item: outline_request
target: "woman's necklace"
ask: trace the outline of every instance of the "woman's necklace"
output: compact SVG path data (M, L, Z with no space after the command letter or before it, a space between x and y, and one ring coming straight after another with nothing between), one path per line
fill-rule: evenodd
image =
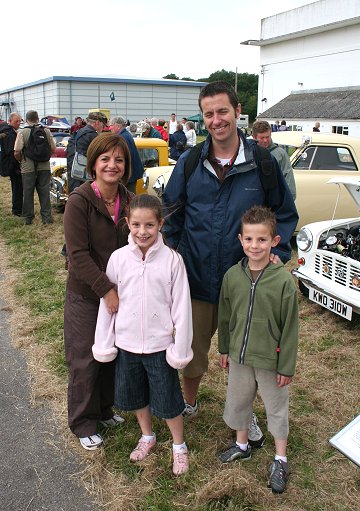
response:
M116 195L113 200L109 201L105 200L102 196L102 199L105 205L109 207L111 207L115 205L116 204L116 200L118 195L116 193Z

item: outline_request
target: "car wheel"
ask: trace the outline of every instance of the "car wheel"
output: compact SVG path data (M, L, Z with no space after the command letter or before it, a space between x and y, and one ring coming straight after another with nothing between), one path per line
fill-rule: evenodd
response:
M309 297L309 290L299 279L298 283L299 289L302 294L307 298Z

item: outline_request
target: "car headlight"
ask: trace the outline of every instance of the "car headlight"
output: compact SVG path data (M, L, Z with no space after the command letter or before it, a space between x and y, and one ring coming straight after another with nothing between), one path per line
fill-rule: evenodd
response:
M149 174L148 170L145 170L143 174L143 189L146 189L147 191L149 184Z
M313 242L313 236L310 230L306 228L302 228L298 233L296 239L297 245L300 250L306 252L310 250L312 246Z
M160 175L156 180L153 186L153 188L155 191L158 197L161 198L163 194L165 186L165 179L163 175Z

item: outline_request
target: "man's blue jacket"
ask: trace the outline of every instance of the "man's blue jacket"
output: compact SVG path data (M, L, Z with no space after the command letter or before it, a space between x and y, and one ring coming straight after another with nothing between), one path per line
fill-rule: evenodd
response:
M124 128L119 131L119 135L124 138L128 146L130 152L131 160L131 170L132 168L131 176L128 183L132 183L143 177L144 169L140 157L139 153L137 149L133 138L131 134Z
M239 164L235 162L222 183L204 164L209 152L211 136L206 139L199 162L186 183L184 167L189 151L181 155L174 169L164 192L163 201L166 208L166 220L163 230L166 241L172 247L177 249L184 259L188 274L192 298L217 304L224 274L228 269L239 261L244 255L238 236L241 216L248 209L254 205L264 205L271 207L275 212L277 220L277 230L281 238L279 245L272 250L285 262L291 258L290 241L298 221L298 214L290 191L278 166L276 160L272 157L277 172L278 188L269 191L269 203L265 204L265 194L260 178L260 170L255 162L253 152L255 141L246 139L238 129L245 150L245 162Z

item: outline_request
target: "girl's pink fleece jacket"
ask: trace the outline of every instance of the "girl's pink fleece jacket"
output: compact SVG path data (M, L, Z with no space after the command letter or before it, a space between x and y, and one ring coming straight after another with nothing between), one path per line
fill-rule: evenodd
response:
M192 359L193 353L191 348L192 338L192 313L189 287L186 270L182 257L164 244L161 233L159 233L156 241L149 249L144 259L141 251L129 234L129 245L116 250L111 256L107 266L106 274L117 287L119 298L119 306L117 314L109 314L101 298L95 335L95 342L92 348L94 358L101 362L108 362L115 359L119 348L133 353L148 354L166 350L166 358L169 365L176 369L184 368Z

